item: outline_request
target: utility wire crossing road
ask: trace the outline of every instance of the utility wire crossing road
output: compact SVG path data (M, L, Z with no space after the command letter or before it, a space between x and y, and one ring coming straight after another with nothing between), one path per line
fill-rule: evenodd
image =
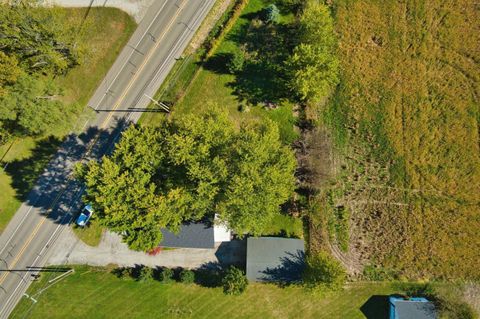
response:
M157 0L152 5L148 12L89 102L89 106L97 111L97 117L85 123L83 133L77 136L69 136L38 180L36 185L0 237L0 318L7 318L28 287L32 279L40 270L47 260L52 247L64 228L70 224L74 215L81 207L80 199L84 190L83 186L71 178L73 166L76 162L86 159L99 158L110 150L122 131L128 123L136 122L148 105L175 62L188 44L201 22L212 7L214 0Z

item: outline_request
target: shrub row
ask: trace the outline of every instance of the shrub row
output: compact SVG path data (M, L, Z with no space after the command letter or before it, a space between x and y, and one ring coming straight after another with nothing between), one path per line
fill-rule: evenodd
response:
M195 279L195 275L193 271L188 269L172 269L164 267L165 268L153 268L143 265L133 267L126 267L116 268L111 272L119 278L124 279L131 278L137 281L142 282L147 282L156 280L165 283L169 283L175 281L177 281L188 284L193 283Z
M204 43L205 53L202 60L205 60L211 56L221 42L225 36L232 28L246 6L250 0L236 0L232 10L230 10L224 15L222 23L218 23L212 30L210 34L207 38Z
M122 279L126 279L130 278L140 282L146 282L159 281L163 283L171 283L177 281L186 284L196 283L203 286L212 287L222 286L225 294L234 295L242 294L247 288L248 282L243 271L233 266L228 268L224 272L222 268L210 269L201 269L194 271L187 269L153 268L142 265L134 267L126 267L116 268L112 270L113 274Z

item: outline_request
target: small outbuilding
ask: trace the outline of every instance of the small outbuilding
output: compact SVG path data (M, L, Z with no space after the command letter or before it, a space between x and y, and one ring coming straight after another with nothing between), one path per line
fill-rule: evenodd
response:
M251 237L247 239L246 275L249 281L272 282L297 282L301 280L301 276L305 266L305 256L304 241L299 239L272 237Z
M389 296L389 319L436 319L437 317L434 304L430 301L423 297L407 298L393 296Z

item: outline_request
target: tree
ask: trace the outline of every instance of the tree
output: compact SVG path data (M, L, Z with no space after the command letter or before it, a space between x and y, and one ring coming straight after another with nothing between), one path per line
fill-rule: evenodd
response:
M227 270L222 280L223 292L228 295L239 295L243 293L246 289L248 285L248 281L242 270L239 269L231 265Z
M133 126L126 130L112 155L106 157L100 162L93 161L77 170L77 176L83 180L87 187L85 201L93 204L101 224L123 235L125 242L134 250L148 250L162 242L160 228L169 228L176 232L183 221L198 220L206 216L211 218L216 212L227 225L239 234L250 233L259 234L279 211L279 206L289 199L295 187L295 159L291 150L281 144L278 129L272 121L262 124L242 124L239 130L235 128L225 111L214 109L202 114L186 116L165 123L159 128Z
M189 284L193 283L195 279L195 273L191 270L187 269L183 269L180 274L180 280L182 283Z
M141 282L146 282L153 281L153 269L147 266L142 266L139 270L137 280Z
M9 1L5 4L0 5L0 35L0 48L6 55L15 56L22 66L25 71L29 73L39 73L49 75L60 74L79 63L79 52L75 47L73 42L74 36L78 31L74 26L60 22L68 19L60 19L62 12L55 9L49 9L43 8L37 5L36 1L24 0L19 1Z
M13 136L33 136L52 133L56 130L63 129L68 124L71 114L77 109L78 105L74 104L66 106L57 98L62 93L54 84L53 78L58 75L66 73L69 69L78 64L81 50L74 44L75 26L65 24L64 12L55 8L45 8L38 5L37 1L31 0L10 0L0 4L0 146Z
M79 177L83 179L88 189L86 197L86 201L93 204L101 224L122 234L124 240L132 249L146 251L158 245L161 240L160 228L167 227L175 229L182 222L181 207L181 190L174 189L170 192L159 196L157 186L152 180L156 168L163 155L161 148L160 133L150 128L138 128L133 126L123 133L122 140L117 146L111 157L105 157L101 163L93 161L83 168L77 171Z
M309 1L306 6L300 18L300 44L294 48L293 53L286 62L287 73L289 73L290 81L290 86L294 92L298 94L301 99L316 104L322 101L339 82L339 63L336 54L336 41L333 26L333 20L330 14L328 7L316 1Z
M68 114L75 111L75 105L67 106L60 102L56 97L60 92L52 80L22 74L10 88L8 93L0 96L0 121L13 132L20 135L38 135L52 132L53 130L68 124Z
M245 124L241 126L240 131L232 148L232 155L231 174L223 196L223 200L217 204L217 211L222 219L226 220L230 226L239 234L248 233L261 234L265 227L279 211L279 206L289 199L294 190L295 184L294 174L296 163L294 156L290 149L281 145L277 124L267 121L262 124L256 123Z
M318 103L331 92L331 90L339 81L338 72L339 62L335 55L327 52L321 47L309 44L300 44L294 49L293 54L289 59L287 63L291 71L292 78L290 86L300 95L301 100L309 101L313 103Z
M337 290L342 288L346 280L346 272L340 263L330 255L324 252L321 252L317 254L306 257L306 268L303 275L303 279L308 288L318 289Z
M18 62L16 58L12 56L8 56L0 50L0 96L6 93L5 86L14 84L22 71L18 65Z
M305 5L306 0L279 0L275 2L283 9L287 11L291 11L295 13L297 13L302 10Z
M169 283L173 281L174 272L172 269L168 268L163 268L161 273L160 274L160 281L164 283Z
M275 4L269 4L265 9L264 16L265 14L265 22L270 23L274 23L278 22L278 21L280 14L279 10Z
M227 67L230 73L233 74L241 72L243 69L245 60L244 53L240 50L235 50L232 54L228 62L228 63Z

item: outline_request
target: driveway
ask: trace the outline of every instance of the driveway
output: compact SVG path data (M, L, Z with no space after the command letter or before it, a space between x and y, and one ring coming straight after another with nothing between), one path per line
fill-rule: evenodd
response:
M245 241L237 240L222 243L217 245L216 249L189 249L183 248L168 250L164 250L155 256L151 256L145 253L130 250L125 243L122 243L119 235L111 232L105 232L101 241L98 247L92 247L85 244L76 237L71 228L67 228L58 240L56 246L47 262L50 265L77 264L85 264L99 266L105 266L109 264L115 264L122 266L146 265L152 267L160 266L173 268L177 267L188 268L198 268L204 266L215 264L219 264L226 265L231 264L244 265L246 248Z
M99 6L113 7L121 9L129 14L134 17L134 18L138 24L146 14L147 10L150 6L155 0L47 0L43 3L50 3L65 7L78 7Z

